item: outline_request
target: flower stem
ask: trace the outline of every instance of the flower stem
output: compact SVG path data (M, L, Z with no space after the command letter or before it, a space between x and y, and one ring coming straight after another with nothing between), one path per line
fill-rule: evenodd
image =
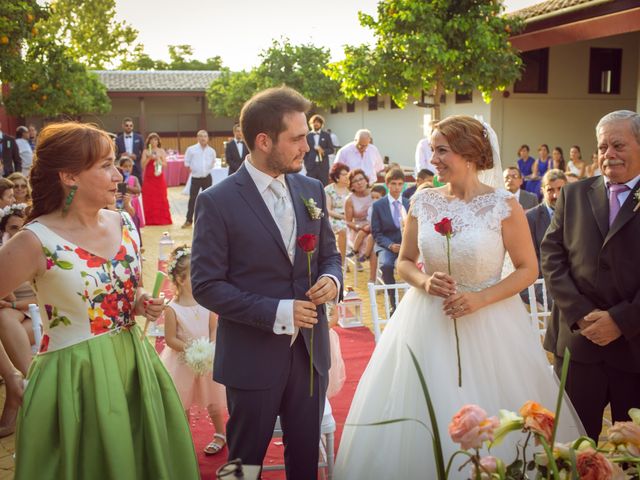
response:
M457 326L457 320L458 319L454 318L454 330L456 342L457 363L458 373L458 386L461 387L462 383L461 358L460 353L459 336ZM450 234L446 235L447 246L447 250L448 272L451 276L451 259L450 238Z
M314 375L313 359L314 339L314 326L311 330L310 343L310 397L313 397ZM314 252L307 252L308 270L308 274L309 288L313 287L312 286L311 265L311 258Z

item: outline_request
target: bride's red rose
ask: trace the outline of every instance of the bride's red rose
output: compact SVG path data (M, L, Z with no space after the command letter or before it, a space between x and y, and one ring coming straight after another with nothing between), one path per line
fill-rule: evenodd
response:
M435 231L439 233L444 236L451 235L452 233L452 226L450 218L444 217L441 221L434 224Z

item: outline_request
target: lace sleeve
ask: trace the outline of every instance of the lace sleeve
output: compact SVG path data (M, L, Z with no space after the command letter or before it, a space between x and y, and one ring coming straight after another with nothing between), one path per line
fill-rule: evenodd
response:
M511 215L511 207L508 201L509 199L514 198L513 194L504 189L495 189L496 203L494 211L497 220L500 222L507 218Z
M435 212L432 199L431 198L433 194L427 189L423 189L417 191L412 197L410 201L410 211L413 216L417 219L424 218L429 215L433 216Z

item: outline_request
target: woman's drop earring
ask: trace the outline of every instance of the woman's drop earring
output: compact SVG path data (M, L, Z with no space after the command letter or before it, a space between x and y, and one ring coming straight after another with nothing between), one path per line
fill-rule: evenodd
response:
M72 185L68 194L66 197L63 209L63 214L67 213L72 202L76 192L78 188L77 185Z

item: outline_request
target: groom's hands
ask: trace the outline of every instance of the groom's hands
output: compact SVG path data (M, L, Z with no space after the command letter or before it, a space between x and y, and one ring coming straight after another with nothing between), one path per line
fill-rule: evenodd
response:
M293 316L294 314L293 322L295 326L301 328L312 328L317 322L317 316L316 305L310 301L298 300L294 300Z
M314 305L320 305L336 299L338 293L336 284L331 277L325 276L321 276L317 281L306 293L307 296Z

